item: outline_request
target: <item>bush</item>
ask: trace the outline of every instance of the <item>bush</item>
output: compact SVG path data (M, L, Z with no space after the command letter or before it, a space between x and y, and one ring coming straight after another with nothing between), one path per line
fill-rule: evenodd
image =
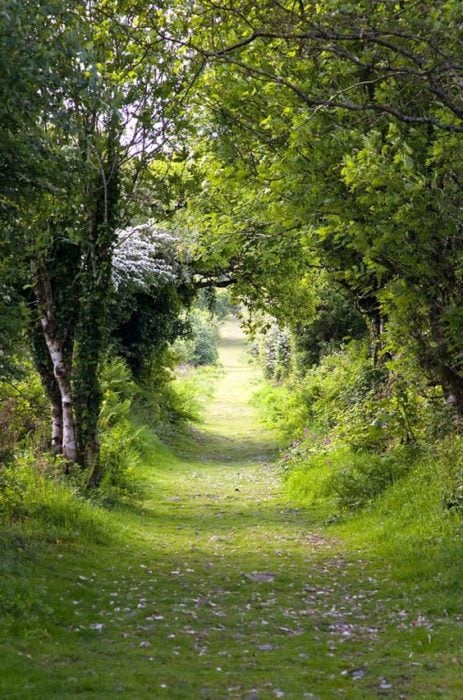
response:
M256 397L263 408L267 424L276 428L281 435L301 441L300 450L303 454L306 442L306 454L314 452L313 435L319 436L317 444L346 445L355 451L370 450L381 453L400 444L411 444L425 439L427 427L430 423L430 405L422 395L418 394L415 387L384 367L375 368L368 354L367 344L362 341L352 341L348 346L322 358L319 365L310 369L302 379L294 374L282 385L263 387Z
M368 507L395 483L406 476L417 464L421 453L417 448L404 446L387 453L380 455L365 451L355 452L348 448L339 448L315 453L287 474L287 484L289 491L296 500L313 503L327 499L341 510L353 511Z
M195 367L216 364L218 359L219 328L217 322L207 312L196 309L189 314L190 332L190 337L186 339L177 341L174 347L177 351L180 362L191 365Z
M136 469L140 463L140 458L144 445L142 430L136 428L132 418L132 409L134 402L140 394L140 390L132 378L131 372L124 360L116 358L106 364L102 373L103 398L99 423L101 432L101 458L103 469L103 476L99 491L107 496L108 490L115 489L126 491L133 489Z
M295 325L293 334L294 356L295 363L299 372L303 373L309 368L320 363L322 357L337 351L345 345L347 339L359 339L368 337L368 332L364 318L356 309L351 298L333 285L332 281L322 275L319 281L320 287L313 290L316 300L314 300L312 310L305 319L298 321Z
M13 522L21 518L24 512L24 485L17 471L11 468L1 467L0 470L0 523L9 525Z
M348 348L324 357L319 365L309 370L303 379L293 375L281 386L265 387L258 395L258 401L263 405L267 423L275 425L281 434L304 440L306 428L310 425L310 432L326 437L332 443L338 435L343 442L355 443L355 447L359 448L377 440L383 436L384 431L374 424L375 412L375 405L371 400L375 395L382 379L382 373L373 369L367 354L367 347L362 343L354 342Z
M11 383L6 381L0 382L0 463L6 464L15 457L16 453L21 451L26 445L44 451L48 446L50 425L49 424L49 406L39 377L28 360L23 362L21 379L18 379Z
M303 434L308 421L308 412L300 386L293 386L289 384L275 385L263 384L255 393L253 398L254 402L259 408L264 424L279 435L285 441L292 440L300 444L300 438Z
M183 387L186 371L185 367L177 371L178 354L176 349L169 348L158 355L151 363L149 368L144 373L138 387L138 393L134 405L136 418L140 423L153 428L161 435L170 432L174 427L189 421L195 421L198 417L198 407L193 388ZM183 379L178 381L177 375Z
M302 383L302 397L307 409L307 423L322 434L330 436L331 441L348 444L355 449L365 449L373 447L383 447L383 441L388 439L387 431L388 421L380 419L384 413L384 407L378 400L384 384L385 374L382 370L374 368L368 354L367 343L354 341L347 347L323 358L318 366L308 371Z
M392 452L380 455L376 455L369 452L354 453L348 456L344 465L340 465L339 471L333 473L326 483L326 495L334 495L338 506L342 510L352 511L367 507L397 481L408 473L414 464L417 456L417 449L398 449Z
M215 382L221 370L213 366L204 366L193 370L187 369L176 378L172 385L172 393L176 400L177 420L197 422L201 422L204 409L211 399Z
M237 315L239 312L239 305L233 301L229 289L211 288L206 288L200 290L196 299L195 305L200 309L208 312L220 321L225 320L228 316Z
M433 460L438 467L439 479L439 483L443 505L446 510L454 513L463 514L463 437L460 435L451 435L438 442L434 447L431 453Z
M264 371L265 377L278 382L288 377L291 369L292 352L291 345L291 334L285 329L281 328L275 320L270 320L263 330L257 330L252 348L252 353L257 359Z

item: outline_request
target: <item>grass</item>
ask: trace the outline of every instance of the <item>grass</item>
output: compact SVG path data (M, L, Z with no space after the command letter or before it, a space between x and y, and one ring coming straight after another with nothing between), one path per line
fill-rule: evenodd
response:
M297 508L286 496L273 463L278 447L271 434L263 429L249 400L254 389L255 370L243 356L243 340L235 323L226 325L220 354L224 372L215 377L215 391L201 427L176 438L168 448L152 434L143 469L144 499L106 511L91 505L102 530L95 538L87 527L78 538L65 528L61 538L52 522L48 538L44 520L35 536L24 528L4 533L0 544L1 646L0 698L61 698L238 698L244 700L275 698L463 698L462 658L463 626L461 587L452 591L423 561L417 575L412 561L407 575L387 547L387 531L375 530L371 537L364 531L373 525L365 515L363 534L353 523L325 526L326 504Z

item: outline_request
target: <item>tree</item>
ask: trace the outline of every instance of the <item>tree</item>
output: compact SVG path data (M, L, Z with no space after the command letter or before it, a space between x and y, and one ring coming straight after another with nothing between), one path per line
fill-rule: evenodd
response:
M39 88L25 81L34 97L30 129L45 166L36 175L37 196L13 219L10 242L20 241L25 285L34 289L35 307L31 322L31 335L36 363L53 405L53 441L67 458L89 469L91 483L97 484L102 476L98 456L98 419L101 401L98 373L108 345L113 250L117 240L116 230L133 216L137 184L148 162L160 152L167 152L180 122L178 107L195 74L191 58L174 52L159 30L169 20L169 14L137 0L102 0L90 3L40 2L24 9L24 22L10 23L10 12L14 1L2 17L15 44L15 60L22 74L30 64L42 81ZM7 124L13 106L2 115L2 124ZM25 118L18 121L18 133L21 137ZM38 66L46 55L46 70ZM33 186L24 187L26 199ZM25 40L18 39L19 32L25 32ZM27 177L20 167L19 176Z
M270 292L274 305L278 305L288 270L288 257L299 256L299 269L320 266L350 295L370 323L374 356L403 349L416 356L430 381L440 384L447 399L463 414L460 320L463 303L461 284L461 182L460 159L453 157L462 147L461 46L459 39L459 2L415 3L263 2L257 7L238 2L219 8L206 1L201 4L190 45L209 61L199 119L208 122L213 147L203 146L212 155L206 156L208 190L220 204L219 215L200 200L200 221L216 231L211 251L223 250L230 262L254 259L253 284ZM261 275L259 265L267 253L275 262L271 275ZM236 231L227 222L240 221Z
M140 379L153 361L159 358L169 343L187 332L187 324L181 318L181 313L192 300L194 292L190 270L186 264L182 263L179 248L180 241L178 235L166 228L152 223L146 223L118 231L118 244L114 250L113 271L114 297L111 330L111 336L116 352L126 359L135 377Z

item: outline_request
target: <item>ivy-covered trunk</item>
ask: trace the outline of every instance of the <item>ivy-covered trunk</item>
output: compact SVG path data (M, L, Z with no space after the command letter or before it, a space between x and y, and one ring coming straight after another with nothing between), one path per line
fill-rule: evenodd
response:
M449 290L439 289L440 294L428 293L430 339L427 353L423 353L425 359L431 367L441 385L447 405L452 406L458 416L463 418L463 377L459 372L458 354L452 344L452 339L448 332L445 310L456 302L452 297L452 291L457 288L457 283L451 274L447 274L447 280L449 284ZM424 370L429 372L429 367L424 366Z
M109 333L108 326L109 301L111 293L112 258L116 232L119 195L119 181L118 126L117 115L109 116L106 136L104 164L101 158L98 178L87 194L89 204L87 237L81 275L79 320L76 331L76 348L73 385L75 398L78 453L78 460L82 467L90 470L89 486L98 486L102 478L98 426L102 397L99 376L99 371L106 354Z
M89 485L97 486L101 480L102 472L99 455L98 423L101 405L102 395L99 379L99 371L107 342L107 305L110 288L108 274L101 267L110 268L110 261L99 260L98 274L94 275L93 265L88 265L83 275L83 298L81 298L81 310L76 338L77 344L74 371L74 390L76 402L76 421L78 441L78 460L81 466L90 470Z

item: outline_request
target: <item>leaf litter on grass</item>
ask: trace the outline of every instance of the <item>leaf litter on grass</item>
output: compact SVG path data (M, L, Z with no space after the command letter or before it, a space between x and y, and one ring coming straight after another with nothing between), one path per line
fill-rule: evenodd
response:
M225 370L217 385L200 441L185 448L182 459L167 454L148 470L152 490L140 513L113 515L122 524L120 545L109 552L99 547L74 555L72 550L61 552L58 564L54 549L42 559L49 568L67 566L69 584L60 619L44 621L44 639L22 641L23 664L6 697L28 678L35 697L85 695L98 691L101 696L190 698L267 700L274 697L300 699L400 697L438 697L438 683L432 675L439 672L438 663L429 668L431 656L427 652L445 621L436 621L388 579L387 572L378 573L363 552L348 551L320 525L314 529L312 513L286 505L270 457L276 446L242 407L250 391L250 369L239 360L237 346L224 347L223 362ZM419 695L412 689L420 683L429 689ZM459 669L459 661L454 653L448 663ZM28 656L35 657L34 677ZM79 634L72 633L77 619ZM67 681L72 666L73 683Z

